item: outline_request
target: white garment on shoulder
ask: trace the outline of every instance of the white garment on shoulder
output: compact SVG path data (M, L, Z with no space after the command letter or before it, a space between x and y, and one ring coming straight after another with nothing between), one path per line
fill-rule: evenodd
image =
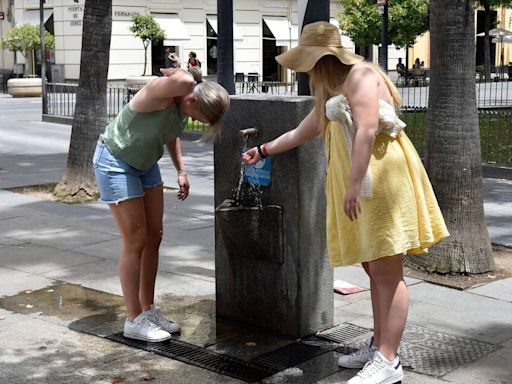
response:
M352 113L349 102L345 96L340 94L331 98L326 101L326 117L331 121L337 121L341 123L343 133L350 156L352 155L352 145L357 128L353 122ZM404 129L406 125L402 120L400 120L393 105L379 98L379 126L378 133L381 132L395 139L400 131ZM361 197L372 197L371 171L369 166L362 181L361 192Z

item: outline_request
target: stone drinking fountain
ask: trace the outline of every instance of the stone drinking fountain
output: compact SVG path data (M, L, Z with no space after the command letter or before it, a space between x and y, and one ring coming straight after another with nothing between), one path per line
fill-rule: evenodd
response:
M333 275L326 256L325 225L325 155L320 137L291 151L271 157L267 165L257 167L266 172L262 186L255 189L257 198L246 200L247 182L241 175L255 172L255 168L245 169L240 157L245 145L249 147L266 142L295 127L313 108L313 98L307 97L242 95L231 97L231 106L222 123L222 132L214 147L215 197L216 314L218 318L261 328L277 334L299 338L333 326Z

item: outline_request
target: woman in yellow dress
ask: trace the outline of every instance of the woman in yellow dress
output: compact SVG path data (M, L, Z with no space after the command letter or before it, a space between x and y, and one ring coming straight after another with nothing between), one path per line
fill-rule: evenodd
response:
M342 47L339 30L328 22L317 22L305 26L298 46L275 58L281 65L299 72L307 72L310 77L310 87L315 97L315 107L296 128L269 142L250 149L241 156L246 163L253 164L263 157L286 151L323 134L328 160L326 182L327 208L327 245L330 262L334 267L361 263L370 278L374 328L373 340L358 352L339 358L339 365L348 368L363 368L348 383L361 384L395 383L403 379L403 373L397 353L406 321L409 301L408 290L403 279L402 257L407 253L423 253L431 246L449 235L426 172L414 147L402 129L406 126L397 116L396 109L401 103L401 98L393 84L383 71Z

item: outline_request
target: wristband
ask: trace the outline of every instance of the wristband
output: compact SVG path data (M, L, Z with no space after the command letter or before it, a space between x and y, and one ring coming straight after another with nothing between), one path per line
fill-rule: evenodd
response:
M262 149L260 145L257 145L257 149L260 157L260 159L264 159L266 157L263 153Z
M181 176L187 176L187 172L185 170L181 170L179 171L178 172L178 177Z
M267 156L268 158L269 154L267 148L267 143L265 143L261 145L262 152L266 158Z

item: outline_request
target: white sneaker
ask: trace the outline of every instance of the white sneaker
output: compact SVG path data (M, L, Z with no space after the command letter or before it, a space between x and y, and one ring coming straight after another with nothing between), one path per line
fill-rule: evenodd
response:
M123 335L128 338L151 342L159 342L167 340L171 338L171 334L163 329L157 325L148 320L145 312L143 312L132 321L126 319L124 327Z
M362 370L357 373L357 375L350 379L346 384L391 384L399 382L403 379L403 370L398 357L396 357L393 361L389 361L381 355L380 351L376 351L372 360L367 363Z
M363 368L365 364L373 358L374 353L376 349L372 344L373 338L369 343L364 345L361 349L349 355L341 356L338 360L338 365L345 368Z
M170 321L165 318L161 311L155 308L154 305L151 305L149 310L145 311L145 313L147 316L148 320L162 328L164 330L170 333L176 333L180 332L181 328L179 324Z

